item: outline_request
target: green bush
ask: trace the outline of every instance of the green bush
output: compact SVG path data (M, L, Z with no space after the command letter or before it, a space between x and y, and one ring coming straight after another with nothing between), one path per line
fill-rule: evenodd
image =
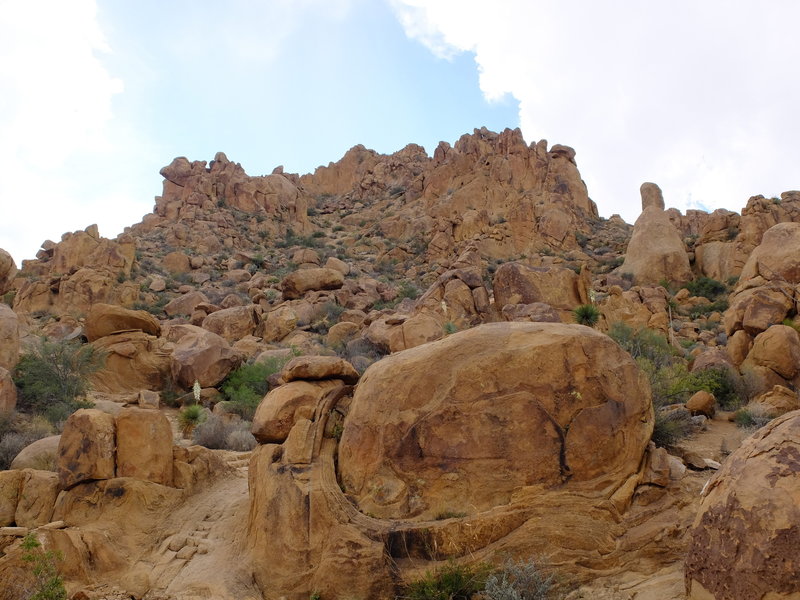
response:
M258 405L269 389L268 378L274 374L279 372L292 357L274 357L262 362L244 364L230 374L221 387L222 393L230 403L227 407L228 411L240 415L243 419L251 421Z
M691 433L692 428L691 415L686 409L677 409L665 411L656 408L655 415L654 429L651 438L657 447L669 447L674 446L677 442L686 437Z
M246 451L251 450L258 444L250 431L251 422L238 420L232 421L211 413L205 421L196 426L192 433L193 443L212 449L224 449L238 451Z
M181 410L178 415L178 421L183 435L187 437L193 432L195 428L205 420L207 415L205 410L200 404L192 404Z
M676 353L664 336L653 330L645 328L635 330L626 324L618 322L611 325L608 335L614 340L635 359L643 358L652 363L657 368L671 364L676 357Z
M554 576L545 574L542 570L533 560L516 562L509 559L501 569L487 578L483 595L484 600L546 600L550 597L554 584Z
M23 538L22 545L23 552L22 557L23 561L30 564L30 571L35 581L31 589L26 590L26 598L30 600L66 600L68 596L62 578L57 570L56 562L62 559L60 553L50 550L44 551L34 534L30 533Z
M470 600L472 596L483 589L491 568L486 563L473 566L461 565L451 562L433 572L429 572L420 580L410 583L406 588L404 598L411 600Z
M724 283L708 277L702 276L682 286L687 289L692 296L701 296L713 301L719 296L727 291L727 287Z
M598 308L592 304L586 304L576 307L573 311L573 317L576 323L587 326L592 327L598 322L601 314Z
M702 316L706 316L714 312L719 312L721 313L728 309L729 303L724 299L720 299L708 304L694 306L689 309L688 314L691 319L696 319Z
M43 415L53 423L61 421L78 408L92 406L79 400L90 388L88 376L104 367L106 355L89 344L83 345L76 341L51 341L41 337L21 358L14 372L14 380L18 388L18 398L17 407L20 411Z

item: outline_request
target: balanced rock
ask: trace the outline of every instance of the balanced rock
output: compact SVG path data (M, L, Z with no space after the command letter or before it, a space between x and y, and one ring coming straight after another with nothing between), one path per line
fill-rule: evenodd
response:
M288 275L281 281L280 285L284 298L289 299L294 299L301 298L307 291L322 290L333 290L341 288L344 283L344 275L339 271L335 269L322 267L323 268L315 268L301 269L293 272Z
M67 489L81 482L100 479L110 479L115 477L116 430L114 417L97 409L79 409L66 420L58 447L58 476L61 489Z
M156 336L160 335L160 324L154 316L143 310L133 310L110 304L97 303L93 305L86 318L85 331L87 338L90 342L111 334L124 331L139 330L145 333Z
M636 284L655 284L661 281L684 283L693 279L686 250L679 232L670 220L663 208L663 198L659 201L653 187L658 188L651 183L652 187L642 186L642 201L643 211L635 223L632 235L626 251L624 262L619 272L632 274Z
M346 492L354 497L360 509L388 518L431 517L437 507L447 506L456 511L472 512L507 503L515 490L530 485L554 486L590 480L622 482L638 469L652 430L653 416L647 383L631 357L605 335L577 325L508 322L487 324L385 358L369 368L360 381L345 421L339 451L340 476Z
M126 408L116 417L117 439L117 477L130 477L169 486L173 484L173 440L172 429L166 416L161 411L133 408Z
M326 393L332 389L341 385L338 381L332 380L311 382L307 381L293 381L272 390L267 394L259 404L253 419L252 432L257 441L261 443L283 443L294 425L301 418L313 420L316 407L319 402Z
M800 581L796 575L800 570L800 506L797 500L800 495L800 412L795 411L772 421L747 439L727 460L706 486L701 506L691 531L689 548L685 563L686 596L691 600L780 600L800 597Z
M656 207L662 210L665 210L665 204L662 191L656 183L646 182L640 186L641 204L643 211L651 206Z
M334 356L301 356L292 359L285 365L281 373L281 377L286 383L297 380L316 380L339 379L348 384L355 384L359 378L358 373L350 363L341 358Z

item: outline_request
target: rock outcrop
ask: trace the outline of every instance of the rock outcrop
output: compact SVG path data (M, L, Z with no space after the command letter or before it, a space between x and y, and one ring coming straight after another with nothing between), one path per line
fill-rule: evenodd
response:
M5 294L12 286L12 282L18 271L15 263L11 255L6 251L0 248L0 295Z
M773 421L758 431L735 451L705 487L701 508L691 533L691 542L685 565L687 597L692 600L756 600L797 598L800 593L800 582L796 576L800 568L800 508L797 499L800 494L800 413L795 411Z

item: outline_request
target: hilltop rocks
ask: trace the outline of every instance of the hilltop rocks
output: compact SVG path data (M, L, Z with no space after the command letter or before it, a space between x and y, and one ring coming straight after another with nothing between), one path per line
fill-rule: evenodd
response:
M606 336L579 326L546 323L497 323L480 326L387 358L370 367L360 381L346 419L339 451L340 480L362 509L389 518L430 515L440 506L471 512L506 503L519 486L540 484L546 487L596 478L622 480L637 470L652 427L652 411L641 374L629 356Z
M281 282L280 286L285 299L294 299L301 298L307 291L324 290L335 290L342 287L344 283L344 276L341 271L335 269L322 267L324 268L312 268L300 269L286 276Z
M660 191L655 184L644 184L641 190L643 211L634 225L634 230L626 251L625 260L619 271L623 273L631 273L636 284L654 284L664 280L671 282L683 283L693 279L685 247L678 231L670 220L668 215L663 209L663 197L659 202Z
M67 489L84 481L98 479L112 479L115 475L116 429L114 417L97 409L81 409L70 415L65 424L58 447L58 476L61 489Z
M170 358L173 378L180 385L187 389L192 387L195 381L199 381L201 387L213 387L220 383L230 371L237 367L243 361L243 356L232 348L223 337L196 326L188 325L178 325L171 328L168 334L168 340L175 342L175 347Z
M15 367L19 359L19 320L16 313L7 305L0 303L0 366L10 371Z
M154 316L144 310L133 310L109 304L98 303L92 306L86 319L85 331L88 341L92 342L102 337L124 331L140 330L145 333L156 336L160 336L160 324Z
M16 275L17 273L17 268L13 259L7 251L0 249L0 294L3 294L11 288L11 283Z
M800 508L797 499L800 494L800 413L792 412L771 422L751 436L728 459L707 485L699 514L695 520L685 566L687 596L691 600L753 600L795 598L800 594L800 581L796 578L800 568Z

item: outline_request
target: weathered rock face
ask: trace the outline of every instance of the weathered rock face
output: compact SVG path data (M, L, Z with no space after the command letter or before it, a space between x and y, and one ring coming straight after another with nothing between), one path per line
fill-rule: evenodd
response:
M162 412L144 409L126 408L116 417L117 439L117 476L122 477L132 477L169 486L173 484L173 469L172 430L166 417Z
M58 449L61 437L59 434L42 438L33 442L21 450L14 459L9 467L12 469L23 469L27 468L43 470L52 470L57 468Z
M728 459L707 485L700 511L695 521L685 567L687 595L692 600L755 600L796 598L800 593L800 582L796 575L800 568L800 502L800 412L794 411L771 422L751 436Z
M748 259L742 271L740 281L746 281L760 276L767 280L779 280L794 284L800 283L800 223L781 223L772 227L764 233L761 243L752 253Z
M114 416L95 409L80 409L71 415L65 423L58 449L58 471L60 488L67 489L84 481L99 479L110 479L115 477L116 441L116 429Z
M640 192L642 204L642 211L652 206L665 211L665 204L662 192L660 188L656 183L646 182L640 186Z
M361 379L344 426L339 455L342 482L362 510L386 517L430 516L444 508L472 512L508 502L512 493L524 485L552 486L588 480L622 480L637 470L652 429L652 411L646 385L633 361L610 338L584 327L549 323L498 323L486 325L389 357L372 366Z
M261 443L284 443L294 425L301 418L312 420L318 403L327 392L336 387L341 386L341 381L335 380L325 381L294 381L278 387L268 393L260 403L253 418L252 434Z
M202 325L203 328L219 335L231 344L249 335L253 334L259 322L253 305L247 306L240 306L223 309L210 314L203 320Z
M104 367L90 377L94 390L110 393L142 390L161 390L170 376L170 348L166 340L141 332L130 332L108 335L93 342L94 347L107 353Z
M291 359L282 369L281 378L287 382L298 380L314 380L339 379L348 384L353 384L357 382L359 377L358 373L352 365L343 359L333 356L302 356Z
M684 283L693 279L686 250L680 235L663 208L663 197L660 203L654 199L657 195L653 188L658 189L654 184L648 184L653 187L642 186L642 213L634 225L633 233L627 249L624 262L620 269L621 273L631 273L636 284L655 284L662 280L673 282Z
M154 316L143 310L133 310L113 305L100 303L93 305L87 316L85 328L87 339L91 342L108 335L123 331L140 330L145 333L155 336L160 336L160 324Z
M17 268L12 256L6 251L0 248L0 294L3 294L11 288L11 284L17 273Z
M19 359L19 351L20 347L19 338L19 321L17 315L11 308L4 304L0 303L0 366L10 371L15 367Z
M570 269L555 267L529 267L520 263L504 263L495 273L493 280L493 290L496 306L500 309L507 305L539 303L547 304L560 311L563 321L570 321L569 313L579 305L589 302L587 278L583 278Z
M195 381L199 381L201 387L212 387L220 383L230 371L238 366L243 361L243 356L231 348L224 338L216 334L196 326L188 325L179 325L171 328L168 334L168 339L176 344L171 356L171 371L176 382L187 389L192 387Z

